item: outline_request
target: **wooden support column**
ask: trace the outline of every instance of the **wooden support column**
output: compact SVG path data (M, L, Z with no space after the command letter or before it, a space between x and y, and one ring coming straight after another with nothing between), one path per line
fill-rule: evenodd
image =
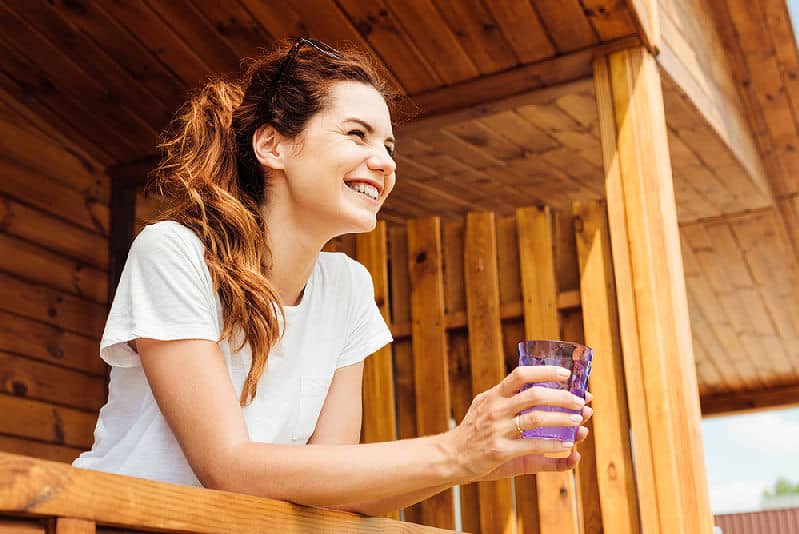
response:
M580 269L580 284L585 344L593 348L595 354L591 379L591 389L596 416L592 420L592 431L595 447L596 469L603 531L621 534L641 533L629 435L629 419L617 315L616 298L605 204L601 202L574 203L575 229Z
M642 47L617 52L595 61L595 82L605 169L609 224L612 244L626 380L630 393L630 410L636 471L640 481L642 519L647 531L668 534L675 532L711 533L712 527L700 431L700 411L688 311L659 74L653 57Z
M394 393L394 383L391 345L387 345L365 360L363 382L363 410L362 443L393 441L397 439ZM373 232L356 235L356 258L371 272L374 288L375 300L386 322L390 325L389 288L386 224L380 220ZM399 519L399 512L392 512L386 515L393 519Z
M464 258L464 270L466 290L469 347L471 356L471 383L473 392L481 392L491 388L502 380L505 375L505 364L500 316L500 303L497 260L496 232L494 213L468 213L466 221L466 232ZM513 487L510 479L478 483L481 532L513 534L516 528L513 501Z
M412 340L415 382L417 430L419 437L444 432L449 429L451 409L448 378L447 340L444 305L444 294L440 221L438 216L409 221L408 226L408 259L411 287ZM453 490L448 489L421 503L423 524L448 529L455 528Z
M525 331L526 339L560 339L558 314L552 224L552 215L548 207L535 207L516 210L518 231ZM572 472L558 472L516 477L518 533L563 534L579 533L577 513L574 477ZM535 526L535 515L538 515L538 531Z

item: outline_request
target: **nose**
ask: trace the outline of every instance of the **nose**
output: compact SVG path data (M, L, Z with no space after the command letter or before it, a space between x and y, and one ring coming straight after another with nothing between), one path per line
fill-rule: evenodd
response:
M373 151L368 160L367 159L367 164L370 170L380 172L386 176L392 175L396 170L396 163L391 155L387 152L385 148L381 147Z

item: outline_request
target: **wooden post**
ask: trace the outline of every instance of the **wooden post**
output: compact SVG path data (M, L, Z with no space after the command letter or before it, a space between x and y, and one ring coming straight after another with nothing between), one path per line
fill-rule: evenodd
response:
M573 209L576 219L575 229L581 276L580 286L585 344L593 348L595 353L591 381L591 390L594 397L593 405L596 415L592 421L592 431L595 447L596 469L603 531L621 534L632 534L641 532L630 444L629 439L629 422L619 330L617 321L616 300L610 246L610 239L604 202L577 202Z
M96 534L96 524L92 521L82 519L66 518L57 518L55 521L54 534Z
M394 383L392 357L392 349L389 345L380 349L365 361L363 383L363 411L362 442L367 443L375 442L394 441L397 437L394 398ZM381 220L373 232L356 235L356 258L371 272L375 293L375 300L386 322L390 324L389 291L386 224ZM399 519L399 512L392 512L386 515L393 519Z
M711 533L712 525L701 441L699 403L688 311L659 74L653 57L642 48L620 51L595 61L595 81L605 166L609 225L611 234L621 330L627 384L630 388L630 408L635 462L641 489L643 519L648 531L667 534L674 532Z
M522 208L516 211L518 230L525 330L526 339L560 339L552 228L552 215L548 207ZM534 477L537 496L540 534L575 534L579 531L576 505L574 477L572 472L560 473L539 473ZM536 532L532 524L532 519L525 516L531 512L530 505L532 476L517 477L516 487L520 533Z
M496 230L493 212L483 213L468 213L466 221L466 234L464 255L469 344L471 356L471 380L473 392L481 392L492 387L501 381L505 375L505 367L500 316L500 303L497 261ZM511 479L479 483L480 519L481 532L488 532L511 534L515 531L515 516L513 504L513 489Z
M447 346L445 317L440 220L436 216L409 221L408 226L408 242L411 291L412 340L416 397L416 410L417 430L419 437L448 431L451 409L449 392ZM422 502L422 521L425 525L454 529L454 502L452 489L448 489Z

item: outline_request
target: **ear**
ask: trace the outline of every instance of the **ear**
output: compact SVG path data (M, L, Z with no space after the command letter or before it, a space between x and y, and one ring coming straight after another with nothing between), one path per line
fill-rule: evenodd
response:
M253 148L256 158L260 164L271 169L282 170L285 168L285 158L288 153L289 148L285 138L270 125L263 125L254 132L252 140Z

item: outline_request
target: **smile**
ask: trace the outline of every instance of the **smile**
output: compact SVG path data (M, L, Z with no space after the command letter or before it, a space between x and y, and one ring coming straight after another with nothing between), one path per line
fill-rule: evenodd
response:
M346 183L346 186L352 190L362 194L368 197L373 200L377 200L379 196L379 190L373 185L362 182L356 182L352 183Z

